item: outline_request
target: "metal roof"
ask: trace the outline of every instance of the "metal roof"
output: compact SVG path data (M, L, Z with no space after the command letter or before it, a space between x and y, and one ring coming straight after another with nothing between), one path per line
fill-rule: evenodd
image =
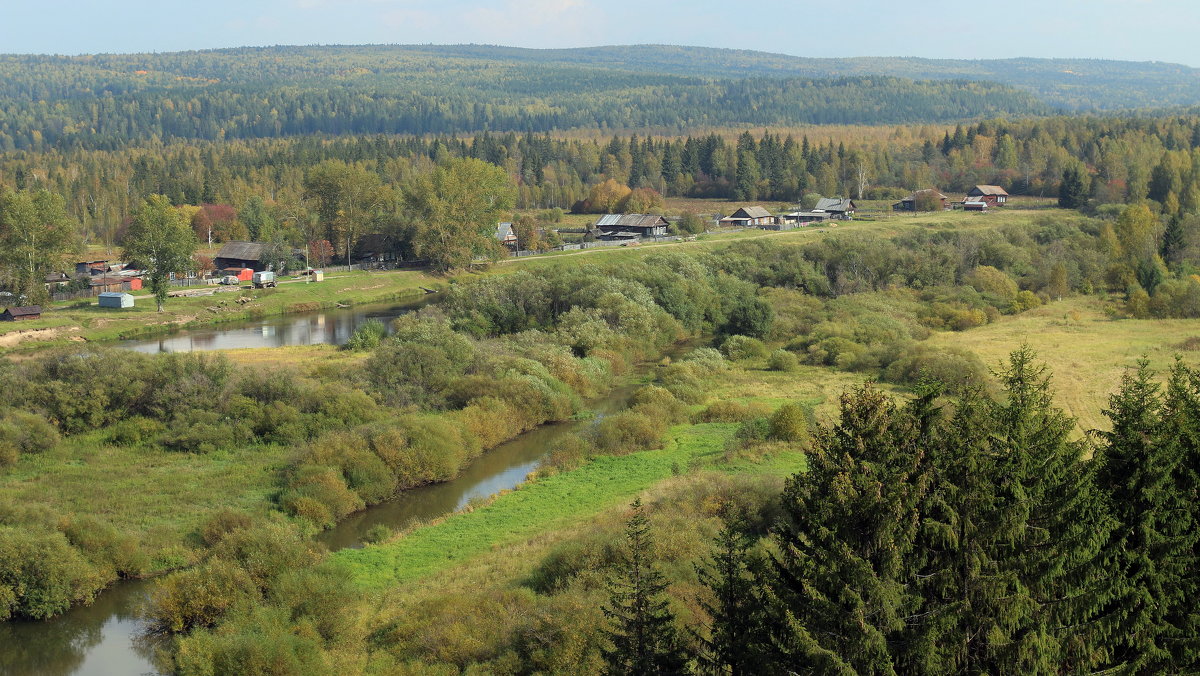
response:
M978 192L982 195L1008 196L1008 193L1001 187L993 185L976 185L972 192Z
M595 224L595 227L600 228L608 226L649 227L659 226L668 224L662 216L653 214L606 214L598 219Z
M914 192L901 201L914 201L918 195L926 193L933 193L935 197L941 200L949 199L945 195L933 189L922 189Z
M495 233L496 239L502 242L515 237L511 222L500 222L497 227L496 234Z
M842 212L855 210L852 200L848 198L823 198L819 199L814 208L815 211L833 211Z
M265 246L261 243L238 241L226 242L215 258L222 258L238 260L252 260L256 261L261 260Z

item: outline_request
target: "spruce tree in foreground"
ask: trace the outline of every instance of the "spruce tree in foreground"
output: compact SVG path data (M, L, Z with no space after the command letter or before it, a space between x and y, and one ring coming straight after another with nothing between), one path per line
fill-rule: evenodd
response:
M602 610L613 626L607 633L612 648L604 651L608 674L615 676L639 676L688 674L688 659L682 646L665 593L667 584L662 574L654 565L653 541L650 535L648 520L639 497L632 504L633 513L625 527L626 551L618 576L610 582L610 602Z
M934 390L924 391L913 403L898 411L891 398L869 385L842 396L840 421L837 427L821 429L808 460L809 469L788 479L782 498L783 517L775 536L779 551L769 583L774 602L773 639L777 673L896 674L894 643L905 627L905 610L910 604L904 576L919 523L917 505L928 481L923 468L924 447L934 427L930 422L936 415Z
M1194 605L1196 532L1189 516L1195 514L1194 496L1187 495L1185 459L1196 438L1196 393L1193 378L1179 365L1173 373L1165 398L1153 378L1145 359L1134 372L1125 376L1119 392L1111 397L1107 415L1112 423L1112 430L1101 434L1105 443L1096 456L1100 464L1097 480L1109 497L1109 507L1119 524L1107 544L1108 556L1106 567L1117 583L1105 628L1111 648L1108 667L1127 673L1180 673L1187 661L1195 666Z
M757 567L749 552L752 541L734 521L728 519L718 536L716 552L707 566L697 566L698 580L712 591L713 600L701 600L700 605L712 619L706 636L698 637L704 650L700 660L701 668L704 673L734 676L750 676L772 672L763 643L767 629L762 601L757 593L757 584L753 575Z

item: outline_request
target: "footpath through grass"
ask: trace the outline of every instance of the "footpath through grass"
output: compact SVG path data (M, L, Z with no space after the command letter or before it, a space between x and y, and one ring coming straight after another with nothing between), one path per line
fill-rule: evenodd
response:
M417 529L393 542L356 550L346 549L333 554L334 561L362 587L375 590L432 575L498 547L588 520L596 514L624 502L661 481L697 465L713 465L713 469L741 472L751 471L789 474L803 468L803 454L798 451L777 455L760 464L737 462L726 465L720 463L726 444L738 426L734 424L702 424L673 427L664 448L619 456L602 456L575 470L542 478L502 494L488 504L468 512L454 514L437 523Z

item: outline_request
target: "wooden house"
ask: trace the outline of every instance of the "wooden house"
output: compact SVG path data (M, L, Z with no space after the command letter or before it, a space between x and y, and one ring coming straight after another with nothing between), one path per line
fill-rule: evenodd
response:
M519 244L518 238L511 222L500 222L497 227L495 235L497 241L507 248L513 251L518 250Z
M820 198L813 209L814 212L820 212L828 214L830 219L837 220L852 220L856 208L853 201L849 198Z
M95 277L89 280L89 283L94 292L98 293L109 292L121 292L129 289L126 286L127 279L120 277L111 277L105 276L103 277Z
M265 245L261 243L238 241L232 241L226 243L218 253L214 260L214 264L217 269L234 268L249 268L255 272L266 270L266 262L264 261Z
M88 260L75 263L75 276L81 276L105 274L108 270L109 260Z
M916 191L897 203L893 204L893 209L899 211L916 211L916 203L921 196L928 194L932 194L935 199L939 201L943 210L949 208L948 198L943 194L933 189L926 189Z
M723 226L746 227L754 227L772 224L777 220L764 208L760 206L751 206L737 209L734 213L724 218L720 219L719 223Z
M668 221L662 216L651 214L606 214L596 221L594 230L599 231L598 239L622 239L614 236L621 233L643 237L661 237L667 234Z
M989 207L1002 206L1005 204L1009 195L1003 188L993 185L977 185L967 193L967 200L963 201L965 209L965 202L978 198L976 201L982 201Z
M41 306L25 306L23 307L10 307L0 314L0 321L20 321L40 319L42 310Z
M362 236L356 243L353 254L354 260L365 263L383 263L399 260L398 245L393 236L379 233L373 233Z

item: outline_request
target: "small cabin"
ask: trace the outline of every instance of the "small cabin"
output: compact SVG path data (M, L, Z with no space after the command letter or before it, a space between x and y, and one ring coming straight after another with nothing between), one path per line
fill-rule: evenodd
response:
M109 308L127 308L134 307L134 298L131 294L118 292L105 292L98 295L98 303L100 307Z
M774 224L776 220L766 209L760 206L741 207L727 217L720 219L719 223L724 226L745 227L753 227Z
M968 197L962 204L963 210L968 211L985 212L988 210L989 204L985 201L977 197Z
M0 321L23 321L40 319L42 311L41 306L26 306L22 307L10 307L0 314Z
M1006 202L1009 195L1003 188L993 185L977 185L967 193L967 198L964 202L964 208L966 208L966 202L973 201L981 201L990 207L999 206L1003 206Z
M933 189L926 189L916 191L897 203L893 204L893 209L899 211L916 211L916 205L919 199L926 195L930 195L940 203L942 210L948 209L949 205L947 196Z

